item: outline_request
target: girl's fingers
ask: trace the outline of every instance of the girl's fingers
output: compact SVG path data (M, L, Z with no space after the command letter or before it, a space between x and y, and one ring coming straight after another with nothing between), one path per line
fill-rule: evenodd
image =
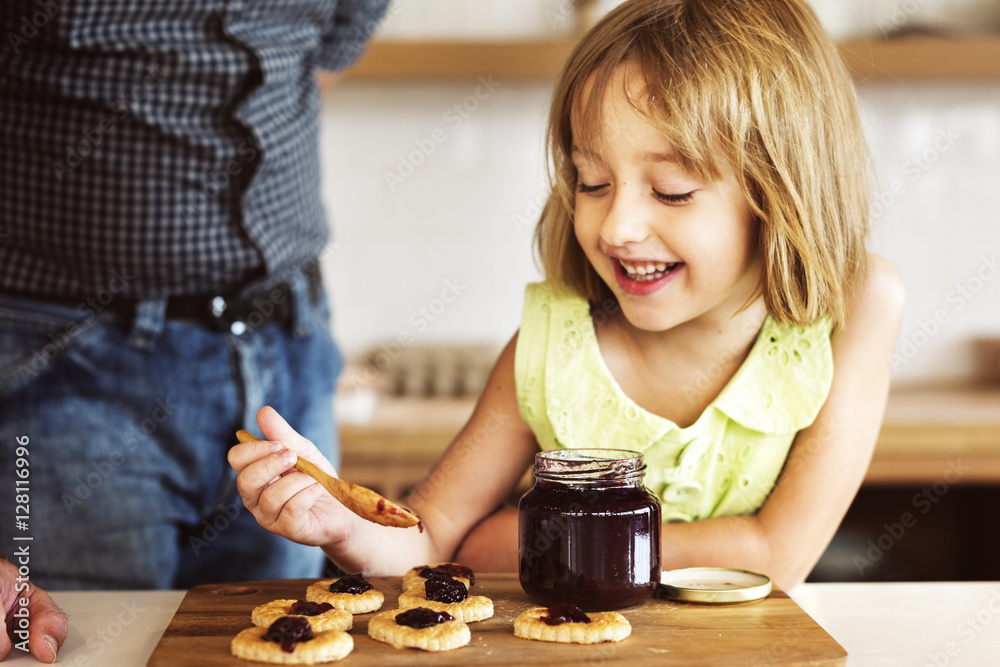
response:
M239 473L247 466L271 454L277 453L287 449L282 443L273 441L257 441L253 442L237 444L230 448L227 454L227 458L229 463L234 470Z
M247 508L253 511L258 504L261 493L278 477L292 469L297 457L295 453L283 448L278 451L267 455L246 465L239 472L237 479L237 489ZM257 443L246 443L251 446ZM236 469L236 465L232 466Z
M257 420L261 431L268 440L279 441L286 444L292 450L298 452L306 451L314 448L311 442L296 431L270 406L264 406L257 412Z
M302 491L313 485L323 490L313 479L304 474L290 474L281 477L269 484L260 494L254 513L262 525L266 528L277 522L291 500Z

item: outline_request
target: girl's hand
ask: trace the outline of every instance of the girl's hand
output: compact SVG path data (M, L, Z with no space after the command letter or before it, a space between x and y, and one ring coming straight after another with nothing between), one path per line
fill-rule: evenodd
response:
M336 475L334 468L312 443L292 429L278 413L268 406L258 411L257 420L266 440L239 444L229 450L228 462L238 474L237 487L244 504L261 526L273 533L302 544L317 546L329 546L344 542L353 530L355 515L346 509L312 478L294 468L296 457L301 456L332 475Z

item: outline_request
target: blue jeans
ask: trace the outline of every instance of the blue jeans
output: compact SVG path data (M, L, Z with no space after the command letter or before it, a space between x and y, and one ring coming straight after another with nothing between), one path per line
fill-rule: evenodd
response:
M240 427L259 433L254 417L261 405L271 405L337 465L337 442L332 410L334 384L343 361L330 333L325 294L312 304L302 273L292 275L294 323L265 323L238 336L185 321L164 320L162 302L141 302L133 319L39 301L0 296L0 482L5 516L0 516L0 553L10 558L28 546L30 575L35 584L52 589L119 589L186 588L200 583L321 576L324 559L321 549L299 545L263 530L241 503L226 456ZM27 509L9 509L16 491L26 494Z

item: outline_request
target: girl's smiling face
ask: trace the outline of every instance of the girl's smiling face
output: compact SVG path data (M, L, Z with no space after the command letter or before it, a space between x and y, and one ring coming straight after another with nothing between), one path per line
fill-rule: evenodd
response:
M672 146L656 127L633 108L623 94L623 75L620 71L610 81L600 107L600 148L574 144L572 159L578 172L574 211L575 237L595 270L614 293L628 322L645 331L664 331L686 322L719 329L756 295L762 276L761 262L754 249L755 222L734 173L724 165L719 179L709 182L687 172L676 159ZM631 80L625 85L635 91Z

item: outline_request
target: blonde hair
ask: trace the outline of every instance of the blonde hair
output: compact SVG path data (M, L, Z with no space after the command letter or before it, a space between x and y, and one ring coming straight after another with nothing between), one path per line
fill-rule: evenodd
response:
M577 173L571 158L573 147L593 145L599 135L601 101L619 67L645 84L640 95L627 96L634 109L659 128L672 145L682 166L700 178L715 179L721 175L719 157L737 176L757 224L758 247L764 268L760 290L769 313L776 321L809 324L824 316L842 324L849 296L865 270L869 180L868 156L852 82L835 48L804 0L629 0L610 13L585 36L571 54L557 82L549 118L547 145L552 189L535 233L536 251L547 278L556 285L567 287L596 304L614 297L587 260L572 232Z

